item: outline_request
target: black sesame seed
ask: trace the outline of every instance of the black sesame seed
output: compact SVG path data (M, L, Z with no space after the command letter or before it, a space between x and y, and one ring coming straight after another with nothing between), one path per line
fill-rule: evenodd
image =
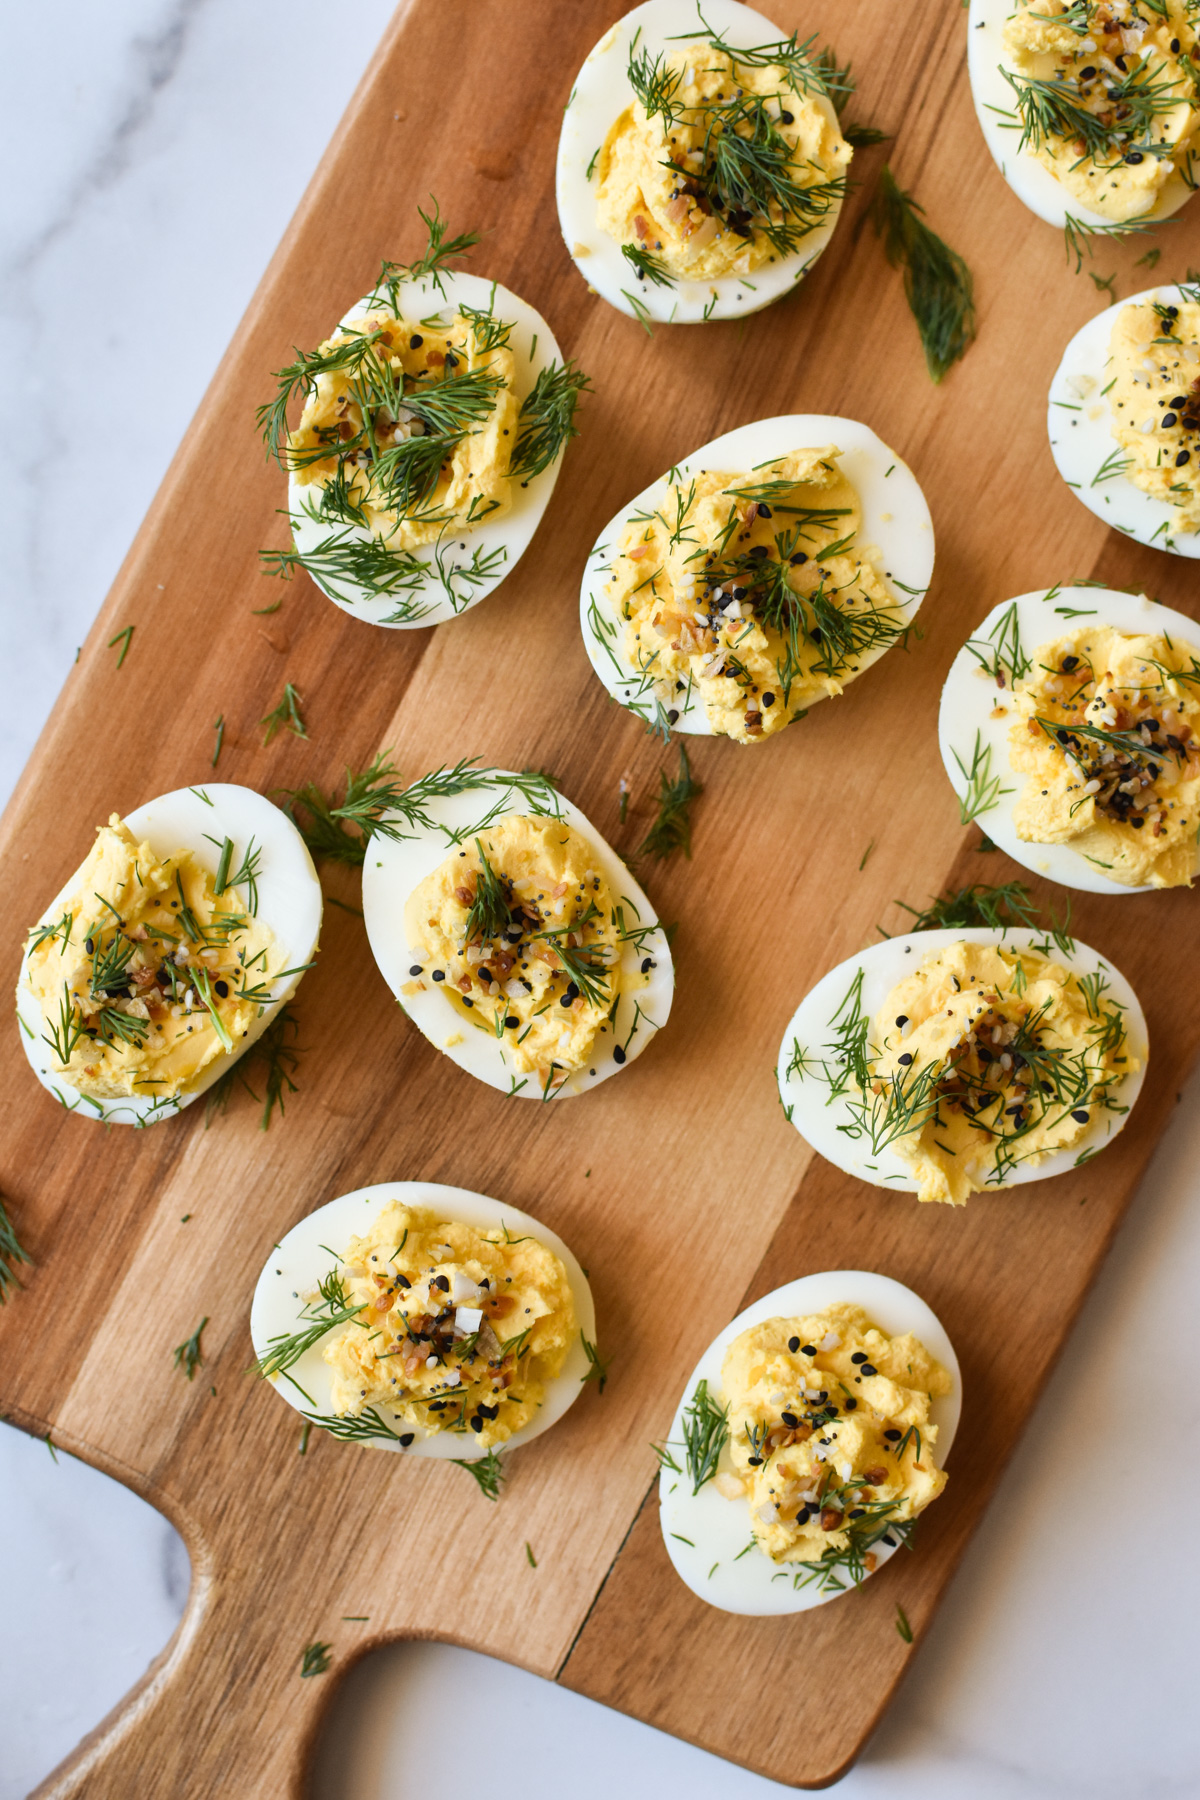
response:
M1071 1114L1072 1119L1079 1123L1084 1124L1088 1123L1090 1115L1088 1111L1084 1109L1074 1109Z
M1127 164L1134 165L1141 164L1144 160L1144 156L1142 152L1136 151L1130 151L1125 154L1124 160Z
M789 124L794 122L794 114L787 110L781 110L780 116L781 122Z
M800 1349L800 1341L797 1335L789 1338L787 1347L789 1351L794 1354Z
M849 1397L843 1401L843 1410L850 1411L856 1410L858 1403L857 1399L853 1397Z
M642 960L640 967L642 974L647 973L656 966L652 957L647 957Z
M851 1362L859 1366L867 1361L867 1357L866 1353L860 1352L854 1352L851 1356Z
M223 999L228 997L230 990L227 982L220 979L214 983L214 988L217 995Z
M748 1460L750 1466L755 1467L762 1466L763 1460L760 1456L751 1456Z
M510 1014L505 1020L505 1029L515 1029L520 1023L519 1018Z
M901 1028L908 1023L908 1015L898 1015L895 1020L895 1024Z
M410 347L414 349L420 348L423 344L424 340L420 334L414 334L410 339Z
M678 720L679 714L677 709L669 709L667 713L667 719L669 724L674 725Z
M876 1375L878 1371L874 1365L868 1362L864 1361L861 1367L861 1373L865 1376L872 1376Z
M1178 452L1175 459L1175 466L1180 467L1188 463L1190 459L1190 451L1185 449Z
M762 697L762 703L764 707L771 707L775 702L775 696L773 692L765 692Z
M883 1434L884 1438L890 1441L898 1441L902 1435L898 1429L890 1428L885 1430Z
M808 1523L812 1515L809 1508L806 1506L800 1509L796 1516L796 1525L802 1526Z
M483 1426L483 1419L477 1415L470 1417L469 1424L471 1429L477 1433L481 1433Z
M817 1353L815 1346L810 1344L802 1345L801 1353L810 1357L814 1357Z
M401 1446L405 1448L409 1447L414 1442L415 1434L410 1432L400 1435L398 1440Z
M783 1411L781 1414L782 1423L790 1429L796 1428L799 1423L798 1415L789 1411Z
M852 1508L848 1515L849 1518L854 1519L863 1516L865 1509L861 1508Z
M899 1063L903 1066L907 1066L911 1065L914 1059L912 1053L905 1053L900 1055L898 1059Z
M1187 403L1187 395L1181 395L1173 398L1168 402L1170 406L1175 409L1183 409Z
M421 975L423 971L421 965L411 965L409 971L409 975L415 977Z
M613 1048L613 1058L616 1063L620 1065L625 1063L626 1059L626 1054L625 1050L622 1046L618 1045Z
M431 1287L435 1287L439 1289L443 1292L449 1292L450 1285L448 1277L439 1274L431 1283Z
M437 970L432 971L432 979L436 982L441 982L445 980L445 971Z
M1163 428L1173 428L1178 422L1178 417L1175 412L1169 411L1163 415L1161 422Z

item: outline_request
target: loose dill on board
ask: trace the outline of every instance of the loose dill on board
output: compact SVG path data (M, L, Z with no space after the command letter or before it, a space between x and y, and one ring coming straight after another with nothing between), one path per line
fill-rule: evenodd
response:
M0 1195L0 1305L6 1304L11 1289L24 1287L13 1267L18 1263L33 1267L33 1259L21 1243L3 1197Z
M972 275L963 258L943 241L926 223L922 206L898 185L888 165L881 172L872 208L873 223L890 265L903 271L906 297L918 329L931 379L939 383L974 341L976 326Z
M265 747L270 743L278 730L286 726L294 735L306 739L308 735L301 711L301 698L293 684L289 681L285 686L282 698L274 708L258 722L267 727L263 742Z
M691 802L703 794L703 785L692 776L686 746L681 743L679 771L673 779L666 769L660 772L657 818L639 846L637 854L662 862L680 850L690 860L691 854Z

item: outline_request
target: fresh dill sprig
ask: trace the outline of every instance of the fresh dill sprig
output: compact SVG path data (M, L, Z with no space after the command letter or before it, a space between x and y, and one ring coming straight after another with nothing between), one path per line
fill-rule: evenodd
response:
M906 298L918 328L930 376L939 383L974 340L976 327L972 276L963 258L934 233L924 220L924 209L898 185L887 164L881 172L872 211L876 233L881 239L889 264L903 271Z
M470 1460L453 1458L449 1460L466 1470L476 1482L484 1498L493 1502L497 1501L506 1475L501 1458L494 1447L483 1458Z
M314 857L361 866L370 837L377 834L396 841L436 827L427 809L435 800L474 791L518 791L528 811L544 816L560 816L554 779L537 770L526 770L513 777L475 768L478 758L465 758L452 767L442 767L406 786L386 752L379 753L367 770L356 773L347 768L344 797L339 805L312 781L297 790L280 790L286 797L285 807ZM484 829L490 819L461 834L445 833L452 842Z
M130 648L133 633L135 629L134 625L129 625L109 640L108 647L113 649L118 643L122 645L116 666L118 670L122 667Z
M827 1546L818 1562L812 1565L800 1565L793 1577L794 1588L800 1589L814 1584L820 1592L845 1591L847 1577L854 1586L860 1586L868 1571L867 1556L880 1541L893 1540L911 1549L917 1518L897 1522L894 1517L898 1502L869 1502L854 1509L862 1515L853 1519L847 1518L839 1529L845 1532L847 1541L844 1547ZM800 1572L805 1568L811 1570L807 1575Z
M193 1380L197 1368L203 1366L204 1361L201 1342L202 1332L209 1321L206 1315L191 1336L173 1351L173 1366L181 1371L189 1381Z
M1121 239L1155 230L1170 221L1159 218L1149 223L1136 220L1104 225L1090 224L1066 212L1064 226L1064 239L1068 263L1074 257L1074 273L1081 273L1084 258L1093 256L1097 239Z
M895 1624L897 1632L906 1644L912 1644L914 1637L911 1625L902 1606L897 1604L896 1609Z
M53 942L61 937L64 948L70 945L73 916L68 908L59 919L53 923L34 928L29 937L28 948L30 952L49 942Z
M267 1350L256 1362L257 1372L266 1379L286 1373L316 1344L334 1328L358 1318L365 1309L365 1304L352 1303L339 1271L335 1266L318 1284L319 1299L305 1304L300 1315L306 1322L301 1330L272 1336ZM326 1429L323 1420L313 1420Z
M1155 119L1181 103L1175 82L1169 78L1155 79L1150 65L1139 63L1122 75L1115 71L1104 78L1107 103L1102 111L1092 111L1079 91L1060 79L1050 80L1027 77L1001 66L1001 73L1013 90L1021 131L1018 150L1040 150L1056 138L1070 140L1083 158L1099 162L1112 151L1118 163L1132 148L1145 155L1171 155L1172 145L1156 145L1146 137Z
M384 261L376 289L387 289L393 302L393 310L400 311L396 301L396 289L401 282L428 278L445 299L442 277L448 272L451 263L461 261L481 240L481 233L471 231L448 238L448 224L441 216L439 204L435 196L431 195L432 213L427 213L418 205L417 212L426 228L427 240L423 252L411 264L400 264Z
M1032 667L1032 661L1025 651L1021 639L1017 605L1015 600L1004 610L984 639L969 639L965 647L999 687L1011 687L1027 675Z
M963 793L959 798L960 824L966 826L995 807L1003 796L1012 793L1014 789L1003 786L1001 776L992 772L992 745L983 743L981 731L977 731L969 768L957 751L952 749L952 753L966 785Z
M716 1474L720 1455L729 1438L728 1408L720 1406L709 1392L707 1380L701 1378L682 1414L683 1442L686 1472L695 1495Z
M265 747L280 728L286 726L297 736L307 739L308 735L300 709L301 699L293 683L287 682L279 704L258 722L267 727L263 742Z
M365 590L372 598L410 597L401 604L406 607L405 621L417 622L430 608L415 598L430 575L431 565L406 549L393 548L381 535L359 537L349 526L326 536L308 550L279 549L259 551L263 574L290 581L296 569L302 569L330 595L351 604L359 597L354 589Z
M662 260L651 252L632 242L628 242L621 245L622 254L633 267L639 277L661 287L674 287L675 280Z
M341 343L311 352L296 350L295 361L275 373L276 391L274 398L256 408L256 422L263 437L268 458L274 457L284 469L296 465L288 447L289 430L287 412L294 398L307 399L316 389L321 374L356 373L368 358L376 361L374 347L380 336L378 329L367 332L351 331ZM332 446L322 449L322 456L332 455Z
M673 779L665 768L660 773L657 817L638 849L638 854L661 862L681 850L689 860L691 856L691 802L703 794L703 785L692 776L686 746L681 742L679 771Z
M222 713L214 722L215 743L210 765L214 770L217 766L223 745L225 730L225 720Z
M602 1394L606 1386L611 1358L605 1359L599 1355L597 1343L590 1342L581 1331L580 1340L589 1365L587 1373L583 1378L584 1383L596 1381L598 1393Z
M563 970L578 989L581 996L588 1004L598 1007L606 1006L611 998L612 989L610 968L595 946L572 946L567 941L568 937L578 930L578 921L573 924L542 929L536 936L550 943L558 957Z
M377 1409L368 1406L358 1415L324 1415L305 1413L304 1416L310 1428L314 1426L339 1441L358 1442L382 1441L397 1442L398 1434L390 1428Z
M1036 928L1038 917L1029 888L1019 880L1007 884L992 886L978 883L962 887L954 893L937 896L926 909L917 909L904 902L895 902L913 917L912 931L985 927L1002 932L1014 927Z
M468 322L477 345L487 355L499 349L509 347L514 325L500 318L491 309L479 309L460 303L457 309L461 317Z
M578 435L575 414L580 396L591 389L590 378L570 361L564 364L555 362L543 369L521 406L510 470L511 478L526 483L550 466L571 438Z
M324 1673L331 1667L332 1659L330 1654L331 1646L325 1642L315 1641L305 1646L302 1652L299 1674L302 1679L311 1678Z
M480 862L474 898L468 911L463 930L463 944L493 939L501 935L512 923L513 911L510 889L505 879L496 874L489 861L480 839L476 836L475 843Z
M12 1265L19 1263L33 1266L33 1259L21 1244L8 1211L4 1198L0 1195L0 1305L6 1304L10 1289L23 1287Z
M68 983L64 983L57 1021L49 1022L49 1032L43 1034L42 1041L49 1046L58 1062L64 1067L68 1064L75 1048L85 1035L85 1031L82 1020L71 999Z
M240 1058L226 1070L207 1092L205 1108L205 1129L216 1115L225 1112L235 1083L243 1088L257 1104L262 1104L260 1130L268 1130L275 1110L285 1117L285 1091L291 1095L299 1090L293 1078L304 1049L296 1041L300 1025L289 1003L280 1008L260 1036ZM261 1100L247 1077L246 1068L253 1062L260 1063L264 1076L264 1092ZM254 989L238 992L238 998L257 999Z

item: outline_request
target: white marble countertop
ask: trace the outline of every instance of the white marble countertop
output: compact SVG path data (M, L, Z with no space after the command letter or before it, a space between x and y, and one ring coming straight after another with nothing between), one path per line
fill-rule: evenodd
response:
M388 0L331 8L314 0L73 0L34 9L5 0L0 16L6 82L0 132L9 190L0 250L8 354L0 455L13 530L0 579L0 794L7 795L203 389L390 13ZM896 1704L842 1791L849 1800L1111 1800L1196 1793L1200 1758L1196 1630L1200 1588L1186 1496L1200 1484L1200 1384L1192 1367L1200 1257L1200 1079L1191 1084L1062 1362ZM187 1595L187 1556L171 1527L141 1501L82 1464L0 1426L0 1525L4 1543L0 1683L0 1800L18 1800L114 1704L170 1635ZM407 1800L400 1753L449 1682L522 1725L533 1789L570 1777L572 1800L687 1793L694 1800L760 1800L785 1790L522 1673L442 1645L402 1646L367 1661L348 1683L323 1742L317 1800ZM159 330L163 295L182 303L171 332Z

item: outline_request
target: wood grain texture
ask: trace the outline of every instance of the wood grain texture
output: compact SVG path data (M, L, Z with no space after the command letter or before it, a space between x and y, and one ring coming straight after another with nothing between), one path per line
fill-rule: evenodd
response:
M766 413L816 410L864 419L910 461L933 507L940 559L918 642L768 747L698 741L695 859L650 873L661 916L679 920L677 1003L669 1028L624 1079L547 1110L507 1101L438 1058L401 1016L371 962L360 920L331 908L319 966L301 987L302 1091L265 1138L247 1100L205 1130L202 1108L140 1134L62 1115L29 1075L14 1032L0 1044L6 1102L0 1181L38 1268L0 1319L0 1402L8 1416L123 1479L176 1521L193 1555L193 1591L181 1630L139 1691L43 1789L54 1796L294 1796L336 1675L371 1644L399 1636L448 1638L512 1660L788 1783L819 1787L849 1766L911 1656L892 1626L898 1599L921 1634L1051 1367L1198 1047L1173 963L1194 932L1193 895L1077 899L1074 926L1134 980L1149 1015L1155 1072L1120 1143L1078 1174L950 1211L880 1194L815 1161L780 1113L771 1072L781 1032L800 995L822 972L946 883L1021 873L970 846L938 759L934 726L941 679L964 635L1004 596L1096 574L1197 614L1189 566L1106 533L1055 477L1045 439L1044 394L1064 341L1097 306L1091 283L1068 272L1060 237L1024 211L991 167L970 108L960 7L776 3L778 24L828 35L860 79L854 113L896 134L893 166L977 274L980 340L941 389L929 384L902 292L863 219L881 151L859 155L854 193L831 249L796 296L747 322L645 333L588 295L559 242L552 198L557 127L576 66L619 9L609 1L414 0L399 11L190 429L4 819L0 847L4 960L15 973L22 932L81 857L99 818L208 773L215 716L228 721L219 775L268 791L313 777L327 786L387 744L408 776L462 755L546 767L627 856L644 833L664 752L594 681L577 634L577 582L594 535L626 497L716 433ZM433 190L453 223L489 232L475 265L533 301L596 384L541 533L498 597L437 632L373 632L329 606L304 580L279 590L258 575L256 550L280 540L281 479L251 435L252 409L294 344L312 344L369 284L381 256L413 253L415 204ZM927 1517L918 1547L856 1595L792 1620L735 1619L706 1609L672 1576L647 1496L658 1438L698 1352L745 1301L811 1268L876 1267L921 1291L948 1325L964 1367L966 1405L946 1495ZM591 1272L612 1381L513 1462L504 1498L491 1508L461 1471L315 1440L300 1460L296 1417L247 1375L249 1294L274 1239L336 1192L407 1176L461 1183L527 1208L564 1236ZM302 692L311 742L257 729L288 679ZM190 674L170 709L137 700L184 646ZM190 1386L172 1369L171 1352L206 1314L205 1365ZM1187 214L1164 237L1164 275L1200 260ZM334 1673L300 1682L299 1653L314 1638L333 1644ZM1138 245L1100 253L1129 292ZM122 671L107 640L130 622L136 631ZM628 771L636 801L622 829L616 781ZM327 891L353 904L355 879L334 870ZM763 1679L781 1657L804 1681Z

